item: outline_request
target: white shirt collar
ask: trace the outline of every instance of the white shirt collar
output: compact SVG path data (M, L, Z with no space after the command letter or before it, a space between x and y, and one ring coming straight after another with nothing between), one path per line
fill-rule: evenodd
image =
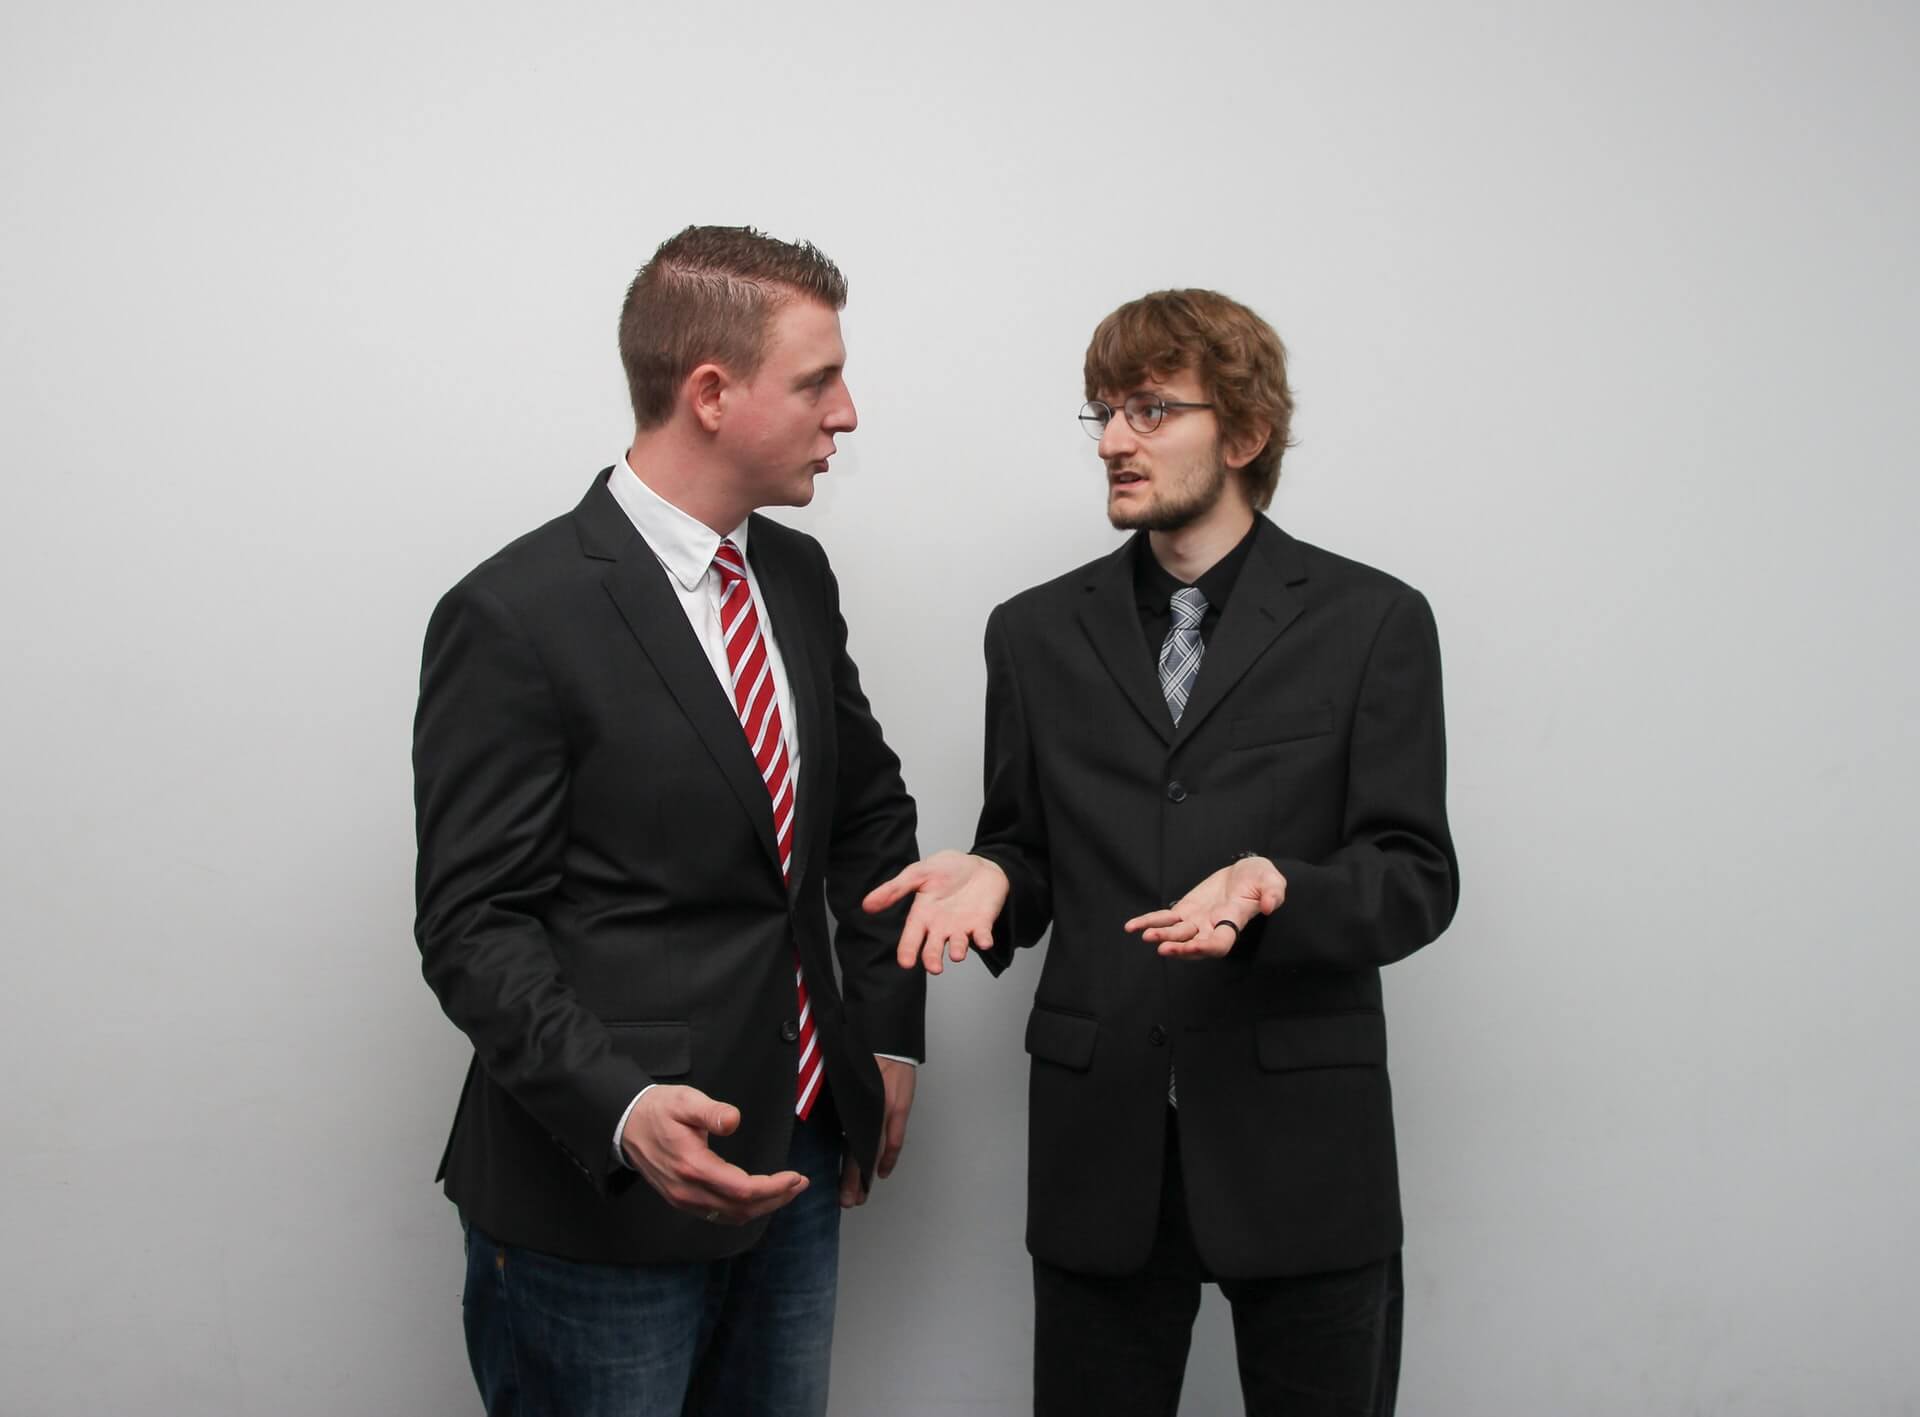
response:
M608 485L610 492L667 571L689 592L695 589L709 571L722 538L702 522L660 496L635 473L623 454L613 469ZM729 536L744 558L747 554L748 521L744 519Z

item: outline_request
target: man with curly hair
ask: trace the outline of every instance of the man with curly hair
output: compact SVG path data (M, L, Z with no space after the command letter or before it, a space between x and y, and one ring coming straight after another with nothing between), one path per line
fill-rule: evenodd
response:
M1281 340L1255 312L1215 291L1171 289L1129 302L1099 324L1086 355L1083 425L1098 442L1110 522L1137 534L1116 552L1012 598L989 618L985 799L972 853L939 852L869 894L870 910L915 899L897 947L901 966L936 973L974 949L996 976L1052 928L1025 1040L1031 1058L1028 1237L1035 1287L1036 1414L1173 1414L1203 1282L1217 1283L1232 1307L1241 1382L1249 1413L1390 1414L1398 1382L1402 1236L1379 969L1436 939L1452 918L1459 886L1447 820L1440 666L1435 624L1424 597L1393 577L1299 541L1266 518L1294 411Z

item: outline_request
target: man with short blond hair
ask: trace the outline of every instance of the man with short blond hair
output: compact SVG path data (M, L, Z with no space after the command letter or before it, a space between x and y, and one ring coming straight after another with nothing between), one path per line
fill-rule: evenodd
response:
M915 900L897 945L901 965L936 973L974 948L996 976L1052 927L1025 1039L1031 1059L1028 1236L1035 1283L1035 1409L1042 1417L1175 1412L1202 1282L1216 1282L1232 1306L1241 1381L1249 1413L1390 1414L1398 1385L1401 1227L1379 969L1434 940L1452 918L1459 882L1445 811L1445 758L1437 632L1424 598L1394 578L1295 539L1266 518L1294 413L1281 342L1264 319L1215 291L1172 289L1129 302L1102 321L1087 350L1082 424L1099 442L1110 522L1138 533L1118 551L1007 601L989 619L985 798L971 855L940 852L870 894L874 911Z
M924 982L892 964L897 924L866 919L855 907L866 885L913 860L915 812L848 656L835 579L817 542L755 514L758 507L804 505L854 415L839 324L846 282L821 252L742 228L690 227L661 246L630 287L618 334L635 413L634 441L572 511L508 545L447 592L427 627L414 746L419 851L416 932L427 980L475 1050L440 1172L466 1228L468 1354L489 1413L575 1417L818 1417L826 1411L840 1208L859 1204L899 1156L923 1043Z

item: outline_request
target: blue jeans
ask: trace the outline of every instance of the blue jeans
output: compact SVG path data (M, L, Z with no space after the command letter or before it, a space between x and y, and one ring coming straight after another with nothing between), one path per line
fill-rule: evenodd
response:
M463 1305L469 1356L489 1417L825 1417L837 1276L839 1143L815 1125L795 1122L788 1164L811 1180L803 1195L775 1214L758 1246L724 1261L652 1265L602 1265L568 1261L495 1241L467 1225L467 1272Z

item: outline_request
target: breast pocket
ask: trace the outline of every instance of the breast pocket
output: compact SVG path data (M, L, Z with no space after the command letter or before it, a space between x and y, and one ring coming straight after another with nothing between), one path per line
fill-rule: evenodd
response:
M1231 724L1229 743L1232 749L1256 747L1324 736L1332 733L1334 724L1333 706L1330 702L1307 707L1275 711L1235 718Z

